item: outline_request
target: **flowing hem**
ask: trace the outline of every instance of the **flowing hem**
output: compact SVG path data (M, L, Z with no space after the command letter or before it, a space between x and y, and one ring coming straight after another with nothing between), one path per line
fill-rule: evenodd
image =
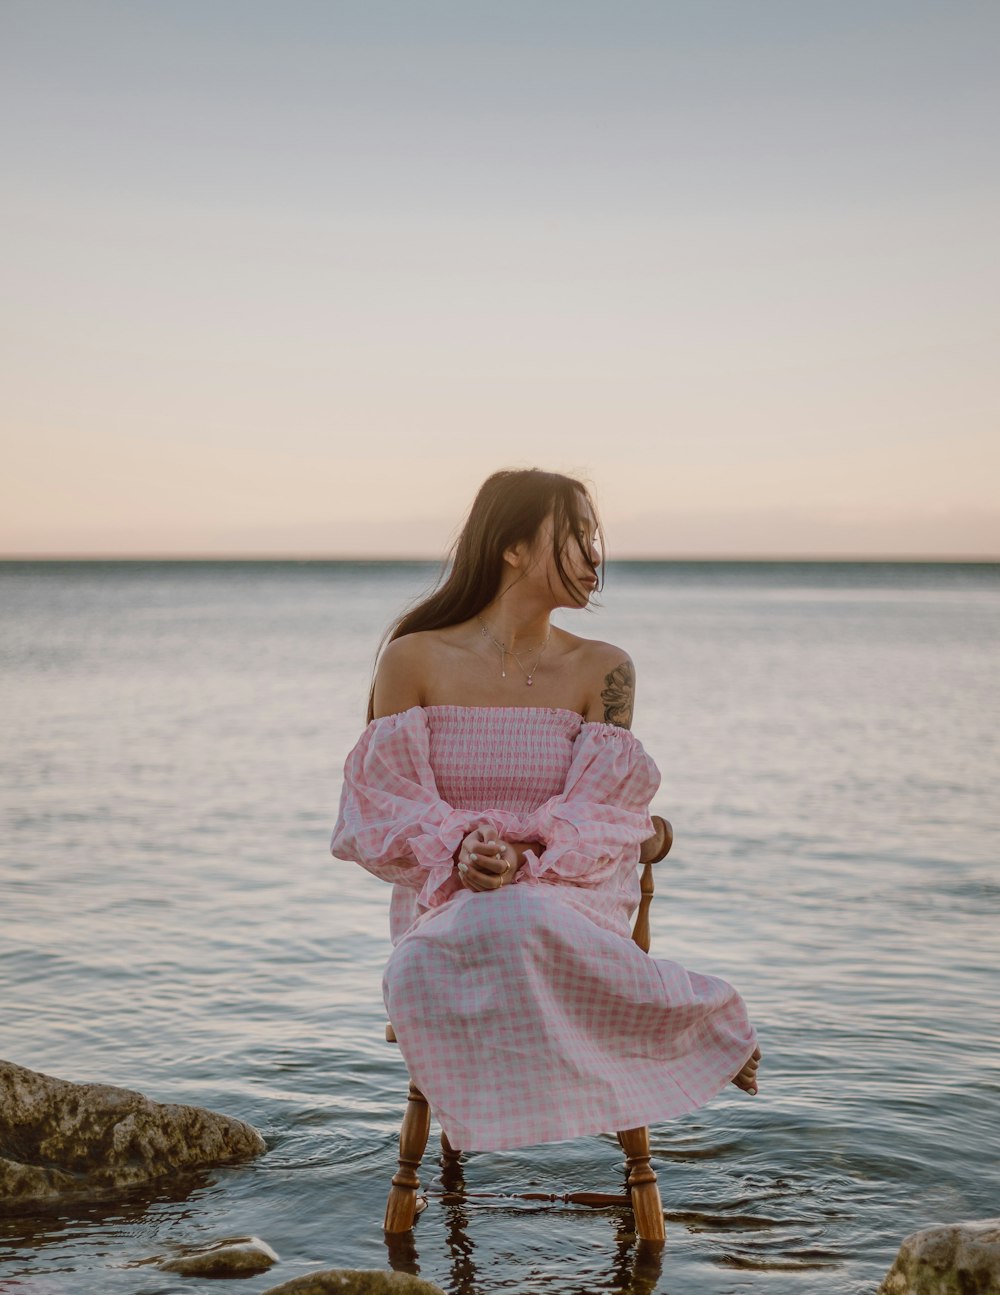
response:
M477 1135L470 1129L440 1116L428 1098L431 1111L454 1150L473 1152L502 1151L599 1135L615 1136L619 1131L665 1123L688 1114L706 1105L722 1092L748 1060L757 1044L756 1034L744 1057L729 1076L710 1086L704 1096L694 1096L677 1086L677 1093L667 1103L656 1102L637 1113L630 1109L626 1117L621 1108L607 1109L603 1116L595 1114L583 1120L565 1121L551 1120L552 1112L546 1112L544 1118L540 1117L538 1132L527 1142L524 1134L504 1133L498 1130Z

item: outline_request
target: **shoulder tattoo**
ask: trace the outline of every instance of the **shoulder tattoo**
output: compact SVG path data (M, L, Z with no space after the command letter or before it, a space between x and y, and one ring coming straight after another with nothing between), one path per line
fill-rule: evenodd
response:
M627 728L631 725L633 710L635 682L635 673L631 660L626 660L605 675L601 698L604 705L604 722Z

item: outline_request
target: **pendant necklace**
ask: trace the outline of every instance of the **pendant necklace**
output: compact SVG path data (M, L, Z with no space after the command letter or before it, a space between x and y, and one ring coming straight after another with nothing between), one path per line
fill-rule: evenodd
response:
M492 634L481 617L477 615L481 625L482 636L490 638L500 651L501 655L501 664L502 678L506 678L505 665L505 655L509 652L514 658L525 677L527 686L531 686L533 682L533 675L537 670L543 653L551 635L551 624L545 640L538 651L538 657L531 672L526 671L520 660L519 655L512 650L506 648L505 644L498 641Z

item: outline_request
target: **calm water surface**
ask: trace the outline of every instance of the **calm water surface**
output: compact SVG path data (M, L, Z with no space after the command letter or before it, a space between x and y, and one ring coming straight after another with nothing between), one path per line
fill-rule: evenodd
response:
M826 1295L873 1292L904 1234L924 1224L1000 1214L999 762L1000 568L974 564L612 564L599 610L556 613L554 623L625 646L637 664L636 732L664 774L653 809L673 821L676 845L658 873L651 953L733 980L749 1002L766 1055L757 1099L730 1090L695 1115L651 1129L669 1233L659 1262L637 1249L628 1211L527 1204L506 1193L622 1189L622 1158L612 1136L467 1156L467 1189L495 1193L457 1206L433 1194L411 1237L388 1249L381 1224L407 1086L399 1051L384 1042L380 974L388 953L387 884L328 855L344 756L361 732L374 647L390 619L434 583L434 563L0 563L3 748L0 770L0 1055L56 1076L136 1087L157 1100L198 1103L248 1119L264 1132L270 1151L253 1165L213 1172L186 1188L0 1221L0 1290L38 1294L195 1292L200 1285L130 1264L182 1245L247 1231L264 1237L283 1258L270 1274L239 1283L250 1294L321 1266L394 1267L419 1273L456 1295L516 1292ZM422 1180L440 1189L434 1123Z

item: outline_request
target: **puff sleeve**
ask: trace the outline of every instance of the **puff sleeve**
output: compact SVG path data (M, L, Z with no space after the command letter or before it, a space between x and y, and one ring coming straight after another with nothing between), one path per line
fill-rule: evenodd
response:
M596 887L610 880L625 865L634 867L639 861L641 843L656 832L648 807L661 782L661 773L638 739L627 729L596 722L586 722L576 738L563 792L547 801L525 818L523 840L544 843L541 855L528 848L518 881L533 884L541 882Z
M456 809L439 797L429 756L429 736L423 709L418 707L372 720L346 759L337 820L331 837L330 852L335 857L357 863L381 879L416 889L418 906L436 908L463 887L452 856L465 836L480 824L493 823L504 835L520 829L520 820L501 812Z

